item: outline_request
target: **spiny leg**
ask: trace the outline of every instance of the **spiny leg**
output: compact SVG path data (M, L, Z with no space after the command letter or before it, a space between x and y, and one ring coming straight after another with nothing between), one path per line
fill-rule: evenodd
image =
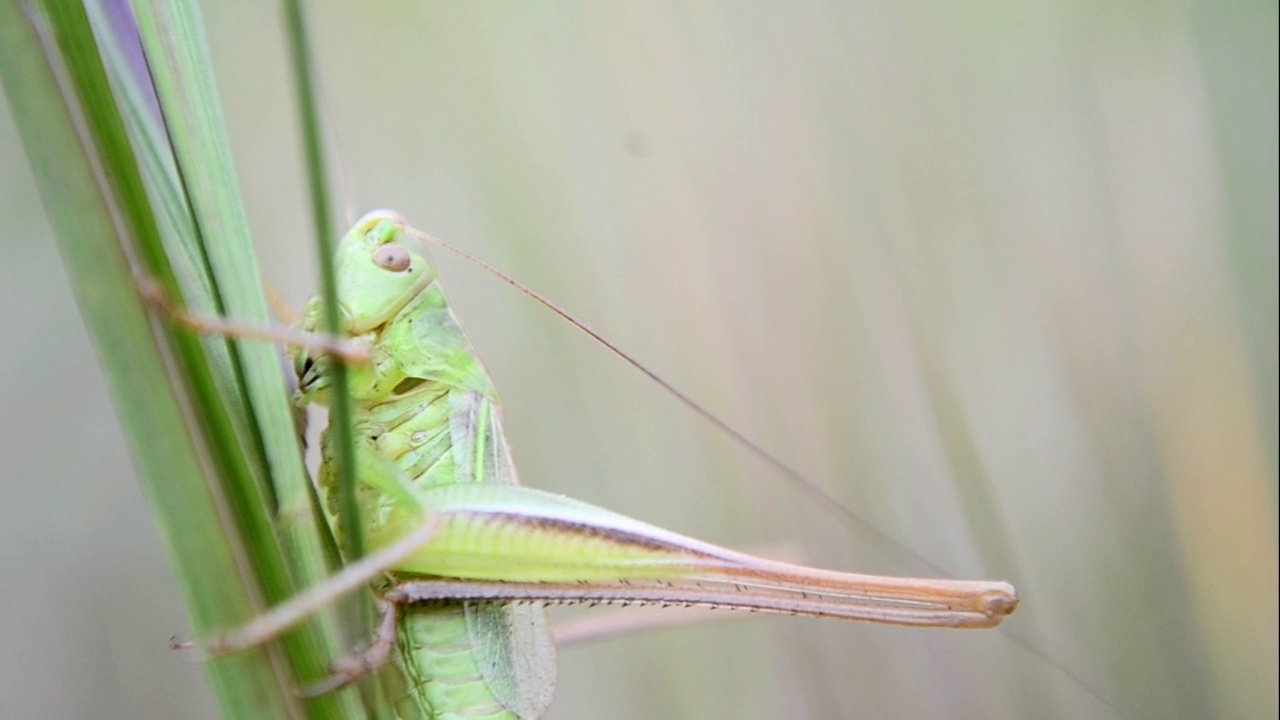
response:
M197 659L205 659L242 651L268 642L331 605L333 601L367 584L401 562L435 537L440 525L437 517L427 517L421 525L395 542L346 566L330 577L309 587L285 602L275 606L240 627L210 639L196 643L175 641L170 644L176 649L194 652Z
M363 649L340 658L329 666L329 678L308 686L299 692L300 697L311 698L344 688L372 673L386 663L396 642L397 603L379 598L376 602L379 613L379 622L370 641Z
M227 318L196 314L176 305L164 293L162 288L150 278L136 278L136 282L141 296L151 307L183 328L198 333L235 338L257 339L283 346L304 348L331 355L350 363L367 362L370 358L369 348L362 341L298 330L294 328L242 322Z
M265 292L267 301L273 313L286 324L290 326L294 326L298 324L299 318L298 314L284 299L275 287L271 284L264 281L263 285Z

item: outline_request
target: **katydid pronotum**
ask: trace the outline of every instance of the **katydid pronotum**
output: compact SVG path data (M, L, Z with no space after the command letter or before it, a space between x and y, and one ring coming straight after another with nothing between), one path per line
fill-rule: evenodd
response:
M995 627L1018 606L1014 588L1005 582L890 578L826 571L762 559L705 543L563 496L520 486L504 439L496 390L448 306L425 246L429 239L392 212L374 211L360 219L337 247L335 265L345 335L365 358L350 365L350 389L355 411L357 497L363 535L372 553L331 579L223 638L203 643L208 652L226 652L265 641L333 600L336 595L376 578L384 613L375 647L393 655L403 683L395 706L403 718L453 717L538 718L551 701L555 679L555 653L542 604L570 602L700 605L904 625L967 628ZM336 344L307 342L296 356L299 402L326 403ZM326 432L318 483L331 499L334 491L332 447ZM305 309L300 330L313 334L325 325L318 297ZM349 680L381 657L369 650L359 662L337 671L333 685ZM331 511L335 534L344 531Z

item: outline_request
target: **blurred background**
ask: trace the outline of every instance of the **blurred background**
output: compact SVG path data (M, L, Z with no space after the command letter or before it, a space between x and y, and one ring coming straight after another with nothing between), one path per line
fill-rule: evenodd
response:
M317 4L310 20L349 213L393 207L419 227L473 251L547 294L787 461L897 542L883 543L777 476L600 348L475 268L441 256L445 285L503 394L522 480L732 547L784 546L814 565L864 572L1005 579L1019 587L1022 607L999 631L915 630L756 616L563 649L554 718L779 717L1256 718L1277 716L1277 19L1275 3L1047 3L801 2L781 6L730 2L521 5L429 3ZM7 110L0 112L3 346L0 385L5 500L0 506L0 717L214 717L199 669L167 651L166 640L186 625ZM271 3L211 3L205 19L266 282L300 307L317 277L278 15Z

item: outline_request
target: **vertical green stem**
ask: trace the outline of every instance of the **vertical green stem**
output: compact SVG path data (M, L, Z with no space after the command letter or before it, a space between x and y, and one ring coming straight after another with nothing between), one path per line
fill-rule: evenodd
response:
M301 3L296 0L285 0L284 7L293 73L303 137L313 219L320 261L323 310L325 331L333 337L343 336L345 330L337 298L338 290L333 261L334 247L328 196L327 172L315 98L311 58ZM339 512L347 560L355 560L364 554L363 539L355 496L354 446L351 421L352 411L346 367L335 362L331 377L333 396L330 406L330 431L334 445L339 496Z

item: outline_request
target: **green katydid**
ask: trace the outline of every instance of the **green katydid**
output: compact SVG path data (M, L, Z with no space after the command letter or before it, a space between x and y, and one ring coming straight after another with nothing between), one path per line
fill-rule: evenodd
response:
M426 238L393 212L375 211L360 219L337 247L335 263L345 334L367 351L367 360L350 366L356 444L357 494L364 536L372 554L352 568L207 648L222 652L263 641L331 601L333 596L389 570L392 579L380 593L386 606L380 649L393 652L406 684L396 702L401 717L452 717L537 718L546 709L554 691L555 653L541 603L604 602L707 605L896 624L970 628L993 627L1017 607L1015 589L1003 582L887 578L825 571L761 559L698 541L563 496L519 486L502 429L500 408L493 385L449 308L425 246ZM334 346L308 343L296 356L301 402L326 403ZM326 431L319 482L333 505L333 457ZM299 327L310 334L323 327L319 298L308 304ZM338 673L337 682L349 681L374 659L373 651L359 664ZM336 533L345 532L330 512Z

